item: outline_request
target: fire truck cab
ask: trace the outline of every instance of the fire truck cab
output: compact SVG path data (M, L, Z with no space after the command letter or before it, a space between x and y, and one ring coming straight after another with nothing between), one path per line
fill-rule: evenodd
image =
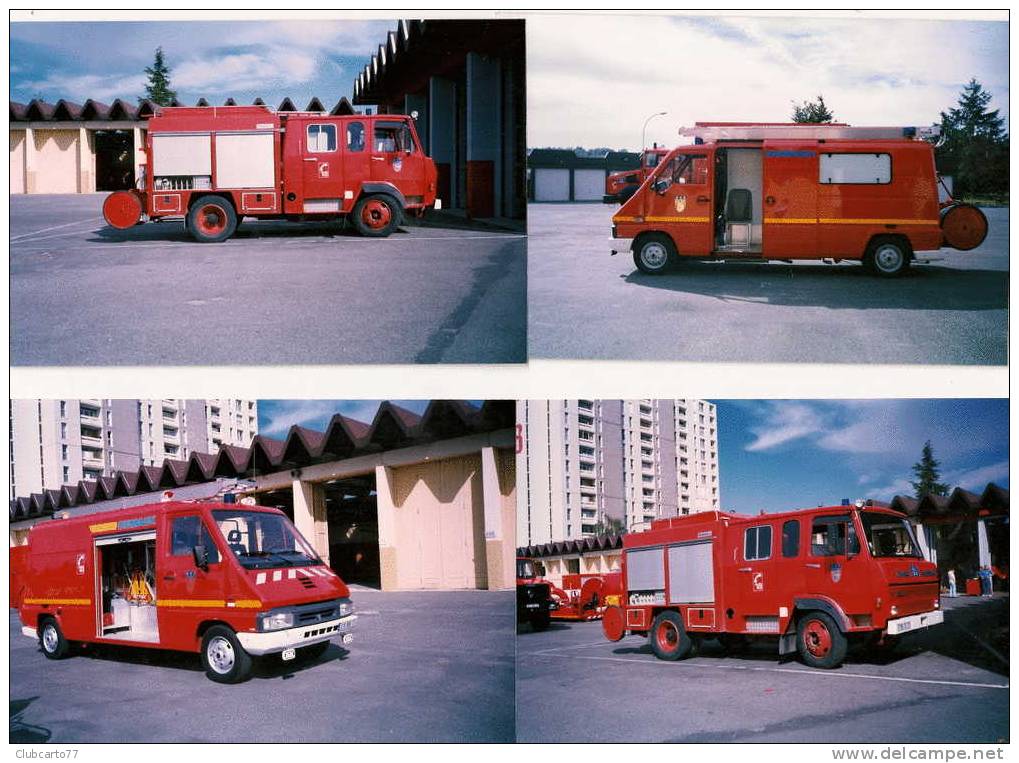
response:
M640 165L637 169L615 172L607 175L603 203L621 204L632 196L665 156L670 152L668 148L660 147L655 144L651 149L644 149L640 156Z
M400 224L405 212L420 213L436 204L437 173L434 162L423 153L412 115L331 115L315 112L275 112L264 106L232 106L228 107L162 107L148 120L146 146L146 173L137 190L112 193L103 204L104 217L112 227L125 229L146 219L183 218L190 234L200 242L219 242L232 236L243 217L296 220L347 218L363 236L386 237Z
M932 257L919 255L945 246L967 251L979 245L987 234L987 220L979 208L949 200L941 203L932 142L937 129L730 123L699 123L693 128L680 129L680 135L694 138L694 143L674 148L613 217L612 254L629 248L638 269L647 274L663 274L681 258L749 261L822 259L827 261L860 260L874 274L885 278L901 275L914 262L930 262Z
M528 558L518 557L516 561L517 624L530 623L533 631L545 631L549 626L553 612L557 606L552 596L552 585L541 578L545 571L540 563Z
M810 667L833 668L843 663L850 640L879 641L943 622L936 565L924 559L911 527L903 514L861 503L755 516L748 516L716 511L655 521L648 531L625 535L622 571L622 604L606 608L602 622L606 638L616 642L628 633L647 637L655 656L668 661L687 657L699 641L714 637L726 645L762 635L777 638L780 654L796 653Z
M274 508L222 503L169 502L46 522L33 526L19 570L17 599L23 634L37 640L46 658L66 658L75 644L110 644L198 652L207 676L215 682L236 683L249 677L253 657L279 654L283 660L321 656L335 637L349 644L355 615L347 586L328 568L282 512Z

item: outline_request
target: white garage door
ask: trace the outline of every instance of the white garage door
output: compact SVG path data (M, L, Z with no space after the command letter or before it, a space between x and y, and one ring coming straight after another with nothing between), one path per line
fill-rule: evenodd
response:
M76 193L78 189L78 146L79 134L77 130L33 130L35 154L35 193Z
M25 193L24 175L25 171L25 130L11 130L10 135L10 194L17 194Z
M409 589L452 589L481 587L487 585L487 569L485 561L484 514L479 490L474 490L475 483L480 481L480 456L468 456L416 466L397 468L394 481L396 556L398 587Z
M569 170L563 169L539 169L534 170L535 186L535 201L569 201Z
M579 169L574 171L574 201L602 201L604 195L606 174L604 170L590 169Z

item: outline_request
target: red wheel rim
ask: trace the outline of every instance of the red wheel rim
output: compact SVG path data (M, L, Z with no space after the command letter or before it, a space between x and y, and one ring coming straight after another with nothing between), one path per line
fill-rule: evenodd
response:
M226 212L221 206L214 204L206 204L201 207L196 218L196 225L199 231L204 234L210 236L214 236L221 233L225 230L227 223L227 217Z
M818 620L809 620L804 629L804 641L807 649L813 657L821 658L825 657L830 651L832 644L831 635L826 625Z
M373 229L380 229L384 228L389 224L392 214L389 205L382 201L378 200L370 200L363 207L361 213L361 218L364 224Z
M656 632L656 639L659 646L663 651L669 652L673 651L677 648L679 641L679 633L675 624L670 621L666 620L660 623Z

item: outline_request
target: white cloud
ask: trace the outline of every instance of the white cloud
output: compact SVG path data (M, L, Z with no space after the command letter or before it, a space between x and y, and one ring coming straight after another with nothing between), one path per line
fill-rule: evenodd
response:
M183 90L224 92L303 84L311 80L317 69L317 61L314 54L275 46L259 54L251 53L216 55L206 58L190 59L176 66L172 74L172 82L175 89Z
M43 79L27 82L20 85L21 89L31 92L47 93L54 92L61 93L63 98L80 103L89 98L104 102L108 102L118 97L134 101L133 95L144 92L146 80L145 75L69 75L61 73L53 73Z
M783 401L776 401L768 404L768 412L762 424L749 428L755 439L744 448L748 451L753 452L768 450L789 442L813 435L821 431L824 425L823 418L815 408L807 403Z
M944 481L952 485L974 492L981 492L989 482L1001 483L1008 480L1009 472L1009 461L1005 460L996 463L974 468L945 473Z

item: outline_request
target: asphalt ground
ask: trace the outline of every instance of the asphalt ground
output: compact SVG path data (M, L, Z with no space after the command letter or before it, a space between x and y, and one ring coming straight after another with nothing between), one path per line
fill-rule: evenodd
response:
M387 741L509 742L514 739L514 608L512 591L402 592L353 591L352 596L358 611L353 643L344 649L335 641L317 663L287 664L268 658L256 666L255 677L239 685L220 685L209 680L201 669L198 655L121 647L89 647L86 652L61 661L46 660L36 642L22 635L16 611L10 616L10 742L318 742Z
M629 636L614 644L603 638L600 622L574 623L554 622L549 630L537 634L522 625L517 637L517 726L519 742L568 742L578 741L684 742L941 743L964 742L992 744L1009 740L1007 643L1003 654L983 635L994 631L988 622L1008 622L1007 603L970 601L980 612L961 615L949 609L945 625L905 638L896 651L886 656L854 651L839 670L813 670L794 660L779 660L775 644L759 643L743 654L727 657L715 641L705 641L697 656L673 663L655 659L644 637Z
M526 235L502 230L408 224L386 239L366 239L339 224L244 220L233 238L218 244L198 244L189 237L182 221L147 223L122 232L107 226L100 215L105 194L11 196L10 205L11 356L13 365L229 365L393 363L514 363L526 361Z
M533 204L529 206L529 345L531 358L576 358L660 360L703 362L806 362L916 364L1003 364L1007 363L1008 208L984 208L989 221L988 238L973 252L941 251L942 261L912 268L899 279L878 279L856 263L828 265L816 261L787 263L685 262L668 274L653 277L638 272L628 251L610 257L611 216L619 207L603 204Z

